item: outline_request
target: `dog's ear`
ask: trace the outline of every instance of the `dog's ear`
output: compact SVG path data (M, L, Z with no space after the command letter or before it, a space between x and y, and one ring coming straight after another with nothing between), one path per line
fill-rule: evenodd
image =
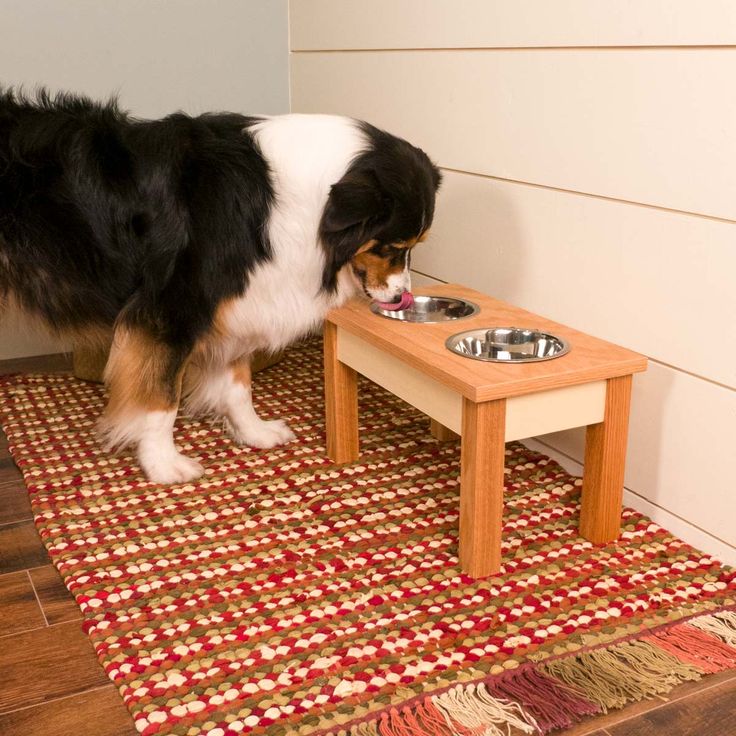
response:
M320 239L325 250L326 264L323 280L323 287L330 290L335 289L337 273L357 252L361 246L373 239L381 228L391 217L393 202L382 187L374 172L368 169L349 172L337 183L332 186L320 225Z
M362 170L347 173L340 181L332 186L322 220L322 230L326 233L337 233L354 228L367 228L369 224L384 221L390 213L391 201L381 186L377 177L372 170Z

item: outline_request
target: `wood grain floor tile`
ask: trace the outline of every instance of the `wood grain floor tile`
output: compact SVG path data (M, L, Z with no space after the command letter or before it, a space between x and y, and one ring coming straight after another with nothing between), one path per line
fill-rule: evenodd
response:
M0 714L53 699L81 693L94 687L108 684L107 676L98 661L91 644L78 622L69 622L16 635L4 641L5 646L0 647Z
M631 718L639 716L654 709L662 707L663 703L673 703L733 679L736 673L729 671L707 676L698 681L685 683L673 689L664 700L657 698L644 700L630 704L623 709L613 710L606 714L586 719L567 730L560 732L560 736L590 736L600 729L609 729L614 725Z
M61 577L55 568L51 564L30 570L29 574L42 608L44 614L49 625L54 625L65 621L78 620L82 618L82 614L73 597L65 587Z
M136 736L136 731L131 717L113 685L108 685L91 691L32 707L14 711L0 716L0 733L21 736L118 736Z
M30 502L27 490L22 481L18 481L6 483L0 483L0 525L32 519L32 514Z
M14 373L25 373L29 372L39 373L67 372L71 370L72 363L71 354L58 353L60 354L53 354L11 359L0 361L0 375L4 375Z
M6 457L0 458L0 485L5 484L22 482L22 474L15 464L9 453Z
M0 527L0 574L41 566L49 563L49 558L32 521L24 521L16 523L8 524Z
M6 636L28 630L46 626L46 622L36 597L33 586L26 571L0 575L0 636ZM6 641L5 646L12 645Z
M679 700L613 726L607 727L610 736L692 736L696 734L724 736L736 736L736 677L719 685Z

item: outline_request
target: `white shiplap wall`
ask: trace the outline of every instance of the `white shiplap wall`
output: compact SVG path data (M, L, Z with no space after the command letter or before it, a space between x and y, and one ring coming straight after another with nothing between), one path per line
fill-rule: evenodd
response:
M458 281L651 356L650 371L635 380L625 500L694 544L736 565L736 491L733 479L736 436L736 98L728 92L736 75L736 4L727 0L697 4L682 0L517 0L511 3L498 0L290 0L291 96L293 112L336 112L366 119L422 146L446 172L432 237L415 252L414 264L424 280ZM582 430L539 438L574 467L583 457Z

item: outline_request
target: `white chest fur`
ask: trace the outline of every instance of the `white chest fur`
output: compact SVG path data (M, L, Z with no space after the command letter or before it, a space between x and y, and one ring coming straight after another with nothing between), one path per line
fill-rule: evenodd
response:
M341 303L355 291L356 285L352 275L345 270L340 275L337 292L328 296L321 288L325 260L322 247L318 241L318 228L331 186L341 178L354 158L365 146L365 139L353 120L335 116L313 115L286 115L265 119L251 130L270 167L276 200L268 221L268 231L272 254L271 260L258 267L251 275L244 296L230 304L226 314L225 327L236 351L245 352L258 349L278 350L317 326L329 309Z

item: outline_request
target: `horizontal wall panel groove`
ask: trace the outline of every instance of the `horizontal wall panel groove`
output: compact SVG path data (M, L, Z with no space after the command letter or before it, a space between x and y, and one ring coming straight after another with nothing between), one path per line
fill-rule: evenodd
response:
M519 184L587 197L602 199L634 206L659 210L728 223L736 224L736 219L732 219L683 210L676 209L624 199L611 197L584 192L525 181L500 177L469 171L454 169L444 166L439 167L442 172L449 172L489 179L512 184Z
M736 331L732 328L736 307L736 294L732 277L736 272L736 224L625 204L619 202L447 171L438 198L434 224L428 241L413 249L412 264L417 271L443 281L462 283L519 306L645 354L654 359L725 386L736 389Z
M598 50L620 50L625 51L634 49L639 50L684 50L697 51L727 49L736 48L736 44L702 45L620 45L610 46L594 44L590 45L568 46L526 46L504 47L432 47L410 48L394 47L363 49L357 48L314 49L300 50L292 50L292 54L305 54L320 53L345 54L367 52L376 53L401 51L402 52L423 52L430 51L436 53L459 51L511 52L516 51L553 51Z
M736 96L729 94L736 71L736 48L700 50L600 50L491 52L479 51L291 54L292 109L297 112L333 112L365 119L417 143L443 167L727 219L736 220L736 135Z
M736 546L736 495L733 491L733 440L736 423L736 394L661 365L650 363L649 370L634 377L625 486L652 503L687 521L732 546ZM540 439L573 458L583 460L584 432L572 430L544 436Z
M583 46L647 46L730 45L736 43L736 4L730 0L709 0L706 4L683 0L564 0L464 0L460 3L446 0L290 0L291 50L454 48Z

